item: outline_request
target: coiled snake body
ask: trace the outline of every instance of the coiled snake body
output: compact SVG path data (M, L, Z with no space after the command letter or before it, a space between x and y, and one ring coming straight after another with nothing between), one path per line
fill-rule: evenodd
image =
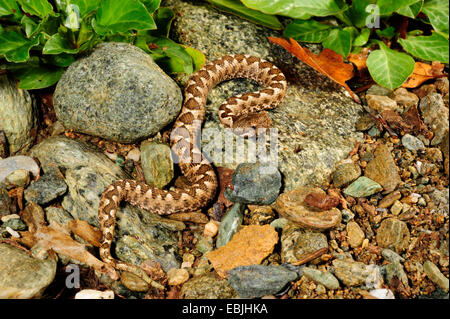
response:
M117 269L132 272L148 282L148 278L142 268L116 260L111 256L110 249L113 238L117 210L121 201L126 201L145 210L162 215L194 211L205 206L215 195L218 183L214 169L198 148L197 141L205 114L205 109L208 93L217 83L234 78L249 78L254 80L265 88L259 91L238 95L230 98L220 106L218 114L223 126L235 128L247 125L243 118L258 118L258 111L274 108L280 104L286 93L287 84L285 76L276 66L259 58L246 55L228 55L207 64L190 78L185 89L185 99L181 112L176 121L171 136L172 149L179 159L179 164L182 172L189 182L190 186L182 189L168 190L155 189L145 184L132 180L118 180L108 187L101 196L99 207L99 219L102 236L100 250L100 256L105 263Z

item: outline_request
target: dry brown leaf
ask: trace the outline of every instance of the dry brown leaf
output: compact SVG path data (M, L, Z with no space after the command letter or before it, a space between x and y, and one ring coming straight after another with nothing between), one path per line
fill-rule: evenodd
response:
M302 61L321 73L325 75L337 83L343 86L350 94L355 101L355 102L360 103L359 102L355 95L346 83L346 81L350 79L354 76L353 67L352 65L343 62L343 57L330 49L326 48L317 55L314 54L307 49L300 46L297 41L291 38L287 41L286 39L273 37L268 37L270 41L283 47Z
M116 281L119 277L117 273L113 267L101 261L88 252L84 245L72 239L69 235L51 227L46 226L43 209L38 205L34 203L29 203L21 214L22 218L28 226L29 230L28 232L21 232L21 235L25 235L29 244L40 245L45 249L75 259L92 267L96 270L109 276Z
M96 228L92 226L83 220L76 219L74 220L69 222L69 227L72 232L91 244L96 247L100 247L100 243L102 235L102 233Z
M436 78L447 76L443 73L444 65L439 62L432 62L432 65L420 62L416 62L413 72L408 78L406 82L402 84L402 87L407 88L416 88L424 82L431 79Z
M358 71L361 72L367 69L366 61L370 52L368 48L364 48L358 53L350 53L348 57L348 60L355 65Z

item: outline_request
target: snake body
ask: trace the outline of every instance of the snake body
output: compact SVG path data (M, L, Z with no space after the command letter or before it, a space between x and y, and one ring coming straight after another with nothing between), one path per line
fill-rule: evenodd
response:
M285 76L275 65L259 58L247 55L229 55L208 63L188 80L185 90L185 100L181 111L174 124L171 136L171 143L172 149L179 160L180 169L190 184L189 187L170 190L155 189L143 183L132 180L118 180L108 187L101 196L98 213L102 238L100 244L100 256L104 262L119 270L129 271L145 279L146 275L142 268L116 260L111 256L110 249L114 234L116 215L120 202L123 200L150 212L165 215L175 213L195 211L205 206L214 198L218 185L217 177L212 166L207 159L201 152L196 142L199 136L202 122L204 118L208 93L214 86L223 81L235 78L249 78L259 83L264 88L258 91L239 95L230 98L221 105L218 113L220 121L225 127L236 128L247 123L240 119L245 118L257 117L259 111L274 108L280 104L286 93L287 84Z

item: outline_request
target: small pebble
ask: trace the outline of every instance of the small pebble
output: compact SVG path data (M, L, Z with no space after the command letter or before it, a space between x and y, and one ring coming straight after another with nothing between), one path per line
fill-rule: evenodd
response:
M390 210L392 214L396 216L400 214L403 208L403 204L399 201L397 201L399 200L395 201Z
M442 289L447 292L449 291L449 279L445 277L436 265L432 262L428 260L424 262L423 269L426 274L427 274L431 281L432 281Z
M137 148L133 148L133 149L129 151L126 157L126 158L135 161L133 162L138 162L140 159L141 153L139 149Z
M344 194L354 197L366 197L374 194L381 191L383 189L381 185L374 181L364 176L361 176L344 190Z
M168 280L168 284L173 286L182 284L188 280L189 278L189 274L187 270L185 269L181 269L171 268L167 273Z
M370 291L369 294L378 299L395 299L395 297L392 291L388 289L380 288L382 289L375 289Z
M421 140L414 136L409 134L405 134L402 138L402 145L409 150L413 151L424 150L425 148L425 146Z
M114 299L114 292L111 290L101 291L90 289L85 289L80 291L75 295L75 299Z
M12 229L12 228L8 226L7 225L6 230L12 237L19 238L21 237L19 233Z
M217 222L212 220L206 224L204 228L204 236L209 237L214 237L218 232L219 227Z
M11 215L6 215L1 218L1 220L4 224L5 223L9 220L12 219L20 219L20 216L16 214L9 214Z
M346 229L347 231L348 239L349 243L352 248L356 248L360 246L365 238L365 234L364 233L356 222L352 221L350 221L347 225Z

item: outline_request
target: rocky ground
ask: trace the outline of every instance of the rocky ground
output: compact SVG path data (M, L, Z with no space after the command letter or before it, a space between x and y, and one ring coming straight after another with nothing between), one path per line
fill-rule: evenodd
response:
M180 0L167 0L162 3L177 12L170 35L176 41L201 50L209 61L227 54L244 53L268 59L281 68L289 80L287 96L282 105L269 113L278 134L278 153L267 162L250 162L251 152L244 159L217 157L212 159L221 183L220 194L211 205L200 211L163 218L124 203L118 213L113 253L118 259L139 265L150 264L158 271L153 286L126 272L115 282L102 270L98 255L98 205L101 193L116 179L133 178L162 189L183 185L183 179L176 165L172 164L168 142L171 125L181 107L186 75L167 76L143 51L125 44L107 43L72 65L58 83L55 92L43 91L31 93L17 89L17 84L5 75L0 75L0 161L0 298L72 298L82 289L92 297L109 298L114 294L124 298L380 298L448 298L449 280L449 123L449 83L447 78L429 81L417 89L391 91L375 85L360 95L362 104L355 103L346 91L267 40L278 33L216 10L207 4ZM218 107L227 97L257 89L255 84L246 80L235 80L218 85L209 95L204 129L216 128L220 134L226 134L218 119ZM202 141L203 150L217 149L216 140L206 136ZM74 266L79 270L80 285L67 285ZM32 161L7 156L28 155L38 160L39 167ZM251 150L253 141L234 139Z

